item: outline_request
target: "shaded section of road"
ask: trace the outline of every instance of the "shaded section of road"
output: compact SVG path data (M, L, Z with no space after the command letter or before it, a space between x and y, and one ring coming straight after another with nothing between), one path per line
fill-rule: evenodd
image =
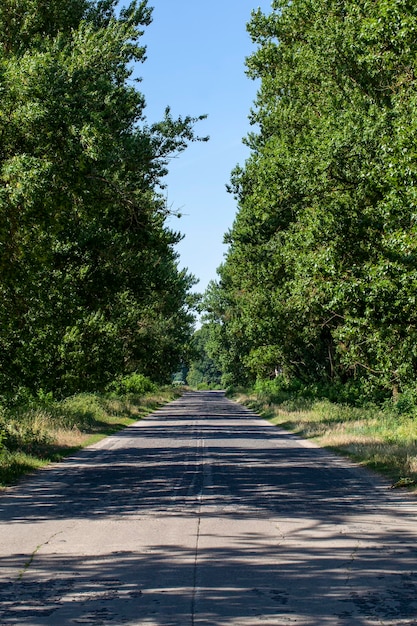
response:
M353 465L271 426L215 391L187 394L141 422L46 471L0 497L1 540L0 624L141 624L155 626L304 624L383 625L417 624L417 505L408 497L388 490L385 485Z

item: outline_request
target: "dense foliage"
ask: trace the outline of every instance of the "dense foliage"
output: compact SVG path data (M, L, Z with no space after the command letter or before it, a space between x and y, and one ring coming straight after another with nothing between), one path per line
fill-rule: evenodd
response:
M180 361L183 347L192 334L192 299L188 291L194 283L193 277L178 268L174 246L181 236L166 227L167 209L161 188L169 158L181 152L194 137L193 128L196 118L173 119L168 108L164 120L149 127L144 118L145 101L131 77L134 62L144 60L145 49L139 44L143 29L152 19L146 1L132 3L126 8L116 12L116 0L4 0L0 7L0 92L0 395L14 395L20 388L64 393L103 389L113 378L138 371L157 381L168 380Z
M226 238L229 248L225 262L219 271L219 281L210 286L206 299L210 318L217 322L215 355L227 373L226 382L245 383L280 372L303 381L344 384L353 381L394 393L415 383L417 371L417 140L417 4L411 0L274 0L270 15L254 12L248 29L258 50L247 60L248 75L261 81L251 120L256 130L245 139L252 151L247 162L232 173L231 189L238 201L238 215Z

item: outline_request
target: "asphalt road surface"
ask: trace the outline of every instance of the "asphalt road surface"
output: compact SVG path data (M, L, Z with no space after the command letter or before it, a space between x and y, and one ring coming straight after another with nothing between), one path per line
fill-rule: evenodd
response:
M47 625L245 626L324 625L417 625L417 499L389 489L384 482L321 449L269 425L245 409L225 399L221 392L189 393L140 422L61 463L47 469L0 496L0 626Z

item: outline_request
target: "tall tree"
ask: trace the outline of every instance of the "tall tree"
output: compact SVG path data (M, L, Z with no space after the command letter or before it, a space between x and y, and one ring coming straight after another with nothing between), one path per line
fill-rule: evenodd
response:
M144 117L145 99L131 81L132 63L144 60L145 48L139 43L145 26L152 20L146 1L134 2L116 14L116 0L70 0L64 4L55 0L5 0L0 7L0 83L2 94L0 109L0 388L5 392L21 384L35 390L40 387L65 392L103 387L114 375L137 369L159 380L167 379L181 357L184 342L191 336L193 320L189 290L195 279L178 268L174 246L181 236L164 225L168 213L162 191L168 160L196 139L192 127L199 118L173 119L168 108L163 121L148 127Z
M273 2L270 16L255 11L248 29L258 49L248 60L249 75L262 81L251 117L259 130L246 138L252 152L244 168L238 168L233 174L231 187L236 196L239 208L235 223L226 238L230 245L226 262L220 270L219 300L228 303L222 315L223 333L240 339L240 360L252 377L274 362L290 375L308 379L329 380L365 377L388 389L408 384L416 378L416 316L415 312L416 272L415 217L416 213L415 120L416 79L415 74L417 46L414 34L417 6L408 0L380 0L368 4L354 0L281 0Z

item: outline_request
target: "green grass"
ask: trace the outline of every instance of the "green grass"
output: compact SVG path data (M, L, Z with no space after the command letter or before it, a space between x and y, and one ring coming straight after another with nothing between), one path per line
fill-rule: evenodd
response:
M116 432L144 417L160 406L182 394L183 388L166 387L143 395L131 394L122 395L110 394L81 394L70 397L60 402L49 402L18 409L3 410L0 414L0 489L15 484L24 476L52 462L58 461L82 448Z
M313 440L319 445L330 449L386 476L392 481L393 486L405 486L415 489L417 484L417 420L409 415L401 415L397 413L394 406L382 408L376 406L356 407L324 400L305 399L301 397L287 398L282 402L269 402L264 394L261 398L256 394L241 393L234 396L234 399L248 406L274 424L299 435L304 438Z

